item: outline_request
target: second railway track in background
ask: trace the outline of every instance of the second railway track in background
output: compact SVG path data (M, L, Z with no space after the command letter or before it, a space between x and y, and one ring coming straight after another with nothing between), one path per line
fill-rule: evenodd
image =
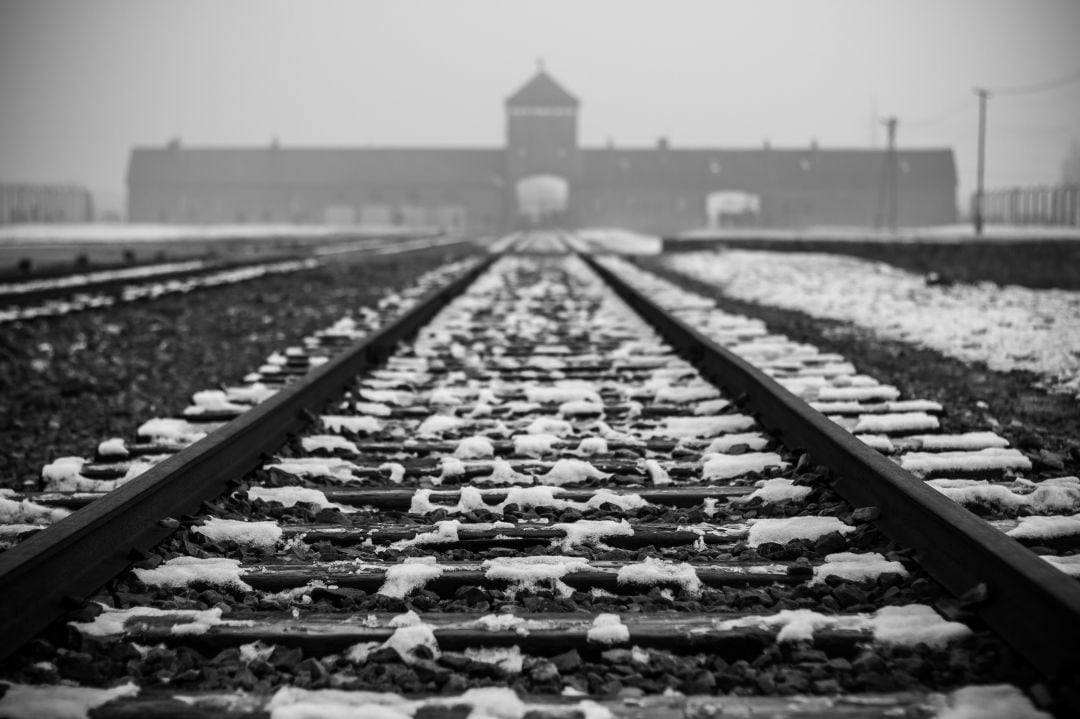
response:
M32 280L0 282L0 323L60 315L135 301L153 299L165 295L195 291L203 288L236 283L276 274L284 274L316 268L330 258L342 255L360 255L377 256L402 253L465 242L459 235L435 235L372 237L352 240L338 239L308 246L248 257L238 248L232 257L212 260L197 259L69 274Z
M1080 586L1066 575L901 468L948 475L958 451L986 451L988 476L1019 461L992 437L932 434L939 405L897 396L839 358L768 336L757 323L721 318L706 304L671 291L618 260L595 260L557 251L575 239L542 234L519 236L508 255L470 268L347 350L197 442L0 555L0 619L7 662L1 681L16 681L0 710L41 698L24 685L63 677L106 689L93 716L216 715L337 716L525 715L525 706L506 686L543 711L640 716L770 712L777 716L932 716L954 704L1020 700L1007 690L949 693L970 684L1019 683L1062 713L1077 708L1075 650L1080 640ZM819 413L716 342L721 337L797 393L812 388ZM125 474L125 464L87 466L80 489ZM94 493L24 495L42 504L85 504ZM894 463L865 443L890 451L913 448ZM311 364L297 351L295 375ZM858 441L859 421L876 431Z

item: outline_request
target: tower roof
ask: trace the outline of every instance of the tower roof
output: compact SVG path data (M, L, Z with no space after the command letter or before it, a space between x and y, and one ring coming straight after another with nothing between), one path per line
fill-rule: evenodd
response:
M577 98L570 94L542 69L537 72L538 73L516 92L506 99L507 107L520 107L524 106L533 107L578 107L580 103Z

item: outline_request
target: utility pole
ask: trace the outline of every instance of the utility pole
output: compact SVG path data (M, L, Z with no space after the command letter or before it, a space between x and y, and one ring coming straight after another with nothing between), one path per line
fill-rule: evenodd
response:
M882 169L882 176L879 186L877 220L875 224L880 228L883 224L894 233L897 229L898 182L897 173L896 150L896 133L898 122L897 116L889 116L881 120L887 130L887 146Z
M974 232L976 236L981 236L983 232L984 177L985 161L985 139L986 107L989 91L983 88L975 88L975 93L979 98L978 156L977 161L977 181L973 214Z

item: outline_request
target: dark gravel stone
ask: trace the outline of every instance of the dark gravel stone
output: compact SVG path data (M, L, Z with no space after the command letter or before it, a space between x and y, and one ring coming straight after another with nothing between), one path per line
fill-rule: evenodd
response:
M582 660L575 648L569 651L552 657L551 661L559 672L561 674L566 674L580 669L583 664Z
M1017 437L1015 443L1017 447L1022 450L1038 450L1043 448L1043 442L1039 436L1029 432L1022 432Z
M540 683L553 682L558 680L560 676L559 670L553 662L549 661L541 661L528 670L528 675L532 680Z
M856 508L852 514L852 520L856 523L864 523L876 521L880 516L881 512L879 508L874 506Z
M383 647L373 651L367 656L367 664L390 664L398 662L401 658L397 650L389 647Z
M603 651L600 657L606 662L612 664L629 664L632 658L632 653L629 649L619 648Z

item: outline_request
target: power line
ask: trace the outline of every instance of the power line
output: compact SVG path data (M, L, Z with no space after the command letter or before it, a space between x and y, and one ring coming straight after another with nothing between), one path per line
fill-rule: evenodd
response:
M966 98L963 102L948 109L927 117L914 120L905 120L905 126L919 126L936 124L970 109L972 102L972 98Z
M1027 85L1009 87L993 90L992 93L996 96L1013 96L1031 94L1065 87L1080 82L1080 69L1071 74L1051 80L1041 82Z

